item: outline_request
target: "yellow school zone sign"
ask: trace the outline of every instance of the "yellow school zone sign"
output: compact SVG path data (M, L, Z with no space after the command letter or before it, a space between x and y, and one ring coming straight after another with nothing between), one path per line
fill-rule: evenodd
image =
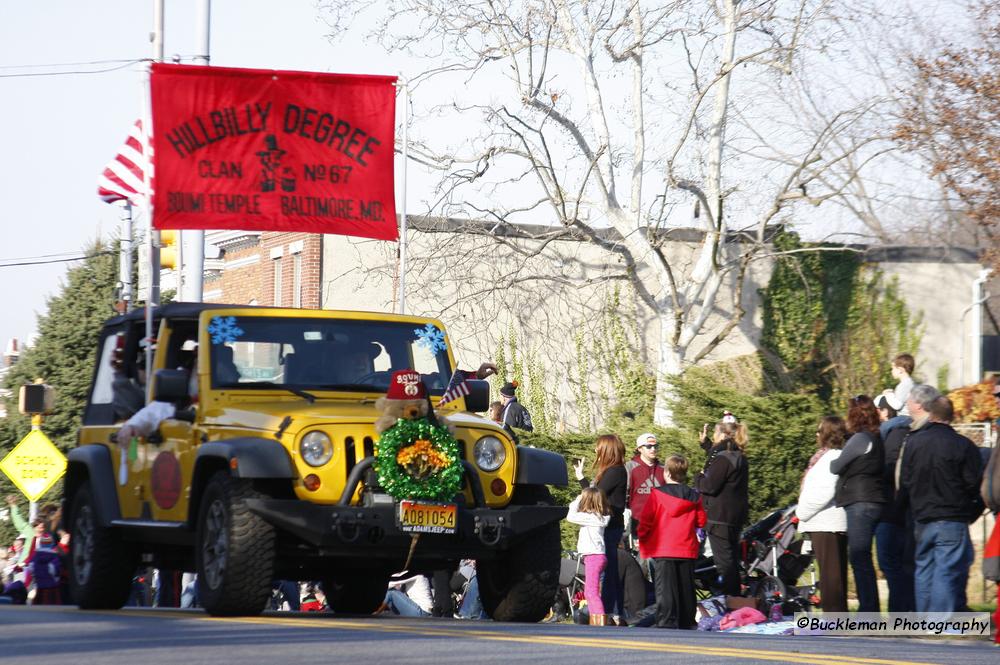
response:
M33 430L20 441L0 463L0 468L30 501L34 502L44 495L65 472L67 465L66 458L41 430Z

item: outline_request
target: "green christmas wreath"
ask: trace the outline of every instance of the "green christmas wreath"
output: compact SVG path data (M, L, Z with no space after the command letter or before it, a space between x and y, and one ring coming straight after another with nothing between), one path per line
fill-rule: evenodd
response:
M382 433L376 447L376 470L380 485L395 499L421 499L435 501L449 501L462 489L463 473L458 442L445 427L433 425L425 418L414 420L399 419L394 425Z

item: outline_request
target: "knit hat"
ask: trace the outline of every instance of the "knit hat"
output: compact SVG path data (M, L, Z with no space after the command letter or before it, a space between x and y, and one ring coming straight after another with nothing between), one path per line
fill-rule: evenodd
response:
M636 446L637 448L642 446L651 444L655 445L657 441L655 434L649 433L648 432L639 435L636 440Z
M386 397L387 399L400 400L409 400L426 399L427 394L425 387L419 374L411 369L395 371L391 376L390 385Z
M894 411L898 412L902 409L902 405L894 393L884 393L876 397L875 402L876 408L889 408Z
M730 423L735 424L738 422L736 417L728 410L725 410L722 417L721 422L726 423Z
M515 397L515 392L519 385L519 382L515 380L504 384L499 391L501 395L508 397Z

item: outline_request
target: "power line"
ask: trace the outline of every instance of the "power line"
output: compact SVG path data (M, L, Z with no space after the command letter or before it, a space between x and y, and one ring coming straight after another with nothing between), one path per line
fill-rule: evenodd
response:
M105 73L122 69L141 62L147 61L149 59L138 59L125 62L127 63L102 69L92 70L72 70L52 72L41 72L8 74L0 74L0 78L31 77L56 76L67 75L94 74Z
M37 261L30 261L4 264L0 264L0 268L39 265L70 262L84 260L100 256L114 255L118 253L114 251L104 251L91 254L59 259L52 259Z
M41 64L5 65L0 65L0 70L13 69L44 68L86 66L135 62L137 59L132 59L119 59L77 62Z
M8 74L0 74L0 78L49 76L105 73L118 70L142 62L150 62L151 58L137 58L133 59L119 59L43 64L0 65L0 70L33 69L41 69L59 67L82 67L98 65L112 64L116 66L101 69L87 70L68 70L53 72L31 72ZM203 56L177 54L170 59L176 63L184 61L190 61Z
M80 250L60 252L49 254L15 257L9 257L0 259L0 264L12 261L26 261L38 259L44 259L58 257L65 257L71 255L78 255Z

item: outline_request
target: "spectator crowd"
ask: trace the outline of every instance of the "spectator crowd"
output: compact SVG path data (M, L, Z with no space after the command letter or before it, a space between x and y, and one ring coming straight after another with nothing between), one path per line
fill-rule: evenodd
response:
M892 372L898 385L872 397L860 394L849 399L845 414L825 416L816 426L815 450L802 474L796 511L799 531L806 536L819 568L818 605L825 612L848 612L848 567L853 575L858 612L882 611L875 561L887 581L889 612L950 613L969 609L966 588L975 553L968 528L986 509L1000 510L1000 461L985 460L980 448L950 425L955 414L950 400L933 387L913 382L914 357L903 353L893 360ZM708 546L716 574L712 588L729 598L745 594L740 548L741 533L748 519L749 464L744 451L751 441L746 427L728 410L716 424L703 426L700 443L706 460L695 473L689 459L674 453L660 462L657 437L650 432L638 436L630 459L619 436L609 433L596 439L590 479L581 458L572 465L582 491L569 505L567 520L580 527L577 545L586 580L583 592L591 625L626 625L647 603L627 601L620 566L638 565L656 600L646 612L658 628L696 628L695 562ZM70 536L60 529L60 508L45 504L30 524L20 513L15 496L6 498L18 536L6 551L0 551L0 602L46 604L72 603L67 576ZM472 619L487 618L479 595L474 561L465 560L457 568L426 575L403 571L392 577L383 603L373 611L412 617L445 616ZM193 575L149 570L138 572L129 604L197 607L197 587ZM276 580L272 609L321 610L327 606L321 584ZM530 429L530 417L514 396L515 384L506 384L491 412L497 422ZM995 528L987 556L993 556L987 569L1000 568L1000 536Z

